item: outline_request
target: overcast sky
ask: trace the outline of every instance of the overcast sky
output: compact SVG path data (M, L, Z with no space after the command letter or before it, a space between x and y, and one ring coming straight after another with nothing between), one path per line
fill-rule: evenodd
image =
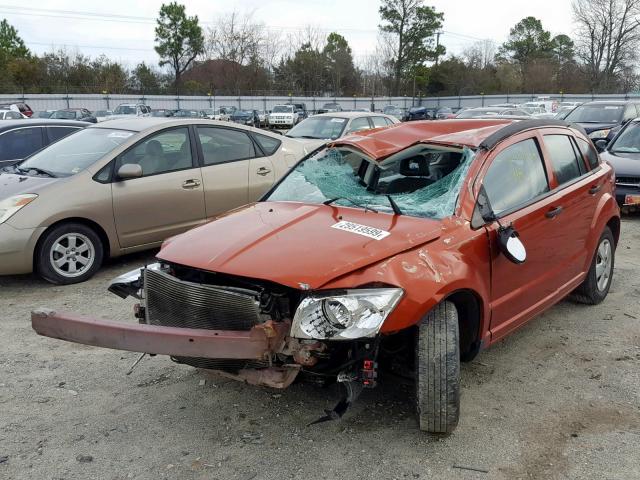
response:
M75 0L35 0L19 3L15 0L0 0L0 15L14 25L31 50L40 53L64 45L88 55L95 56L104 53L131 66L143 60L149 63L158 63L154 50L154 20L163 1L118 0L83 2ZM375 50L379 18L377 0L183 0L189 15L197 14L206 27L218 16L235 10L239 12L253 12L254 20L286 34L310 25L326 31L337 31L347 38L358 60ZM571 0L431 0L424 3L444 12L444 33L440 40L447 48L448 53L459 53L479 39L493 39L498 45L505 40L511 27L521 19L530 15L541 19L543 26L554 34L572 33Z

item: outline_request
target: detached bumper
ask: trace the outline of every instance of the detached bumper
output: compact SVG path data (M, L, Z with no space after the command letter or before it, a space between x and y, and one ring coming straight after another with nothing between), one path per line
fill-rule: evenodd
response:
M42 309L33 311L31 315L33 329L40 335L82 344L120 350L177 356L223 359L247 359L262 360L270 358L272 354L281 350L290 328L289 323L268 321L255 327L249 331L234 331L181 328L141 324L137 324L98 319L73 314Z

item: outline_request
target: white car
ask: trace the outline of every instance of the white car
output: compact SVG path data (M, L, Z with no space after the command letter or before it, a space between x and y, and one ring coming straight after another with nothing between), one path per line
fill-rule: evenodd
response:
M119 105L113 110L113 114L107 118L110 120L121 118L142 117L151 117L151 108L145 105L140 103L136 104L132 103L124 103Z
M6 109L2 110L0 110L0 120L19 119L26 119L30 117L28 117L18 111Z
M268 116L268 126L271 128L291 128L298 124L300 120L299 114L293 105L276 105Z
M288 132L287 131L286 136L304 142L311 149L316 148L325 142L335 140L346 135L364 130L389 126L401 123L396 117L380 113L362 112L336 112L334 113L325 113L312 116L302 121Z
M230 113L223 109L219 108L217 109L203 109L202 112L205 117L212 120L225 121L230 121Z

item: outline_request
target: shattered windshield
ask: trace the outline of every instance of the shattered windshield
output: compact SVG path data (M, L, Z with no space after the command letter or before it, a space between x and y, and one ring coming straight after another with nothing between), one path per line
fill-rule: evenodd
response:
M403 215L440 219L453 214L460 189L474 155L472 149L448 149L419 145L406 150L381 164L369 161L357 152L342 148L325 149L299 164L284 180L269 197L268 201L292 201L317 204L330 203L343 206L367 208L382 212L392 213L394 202Z

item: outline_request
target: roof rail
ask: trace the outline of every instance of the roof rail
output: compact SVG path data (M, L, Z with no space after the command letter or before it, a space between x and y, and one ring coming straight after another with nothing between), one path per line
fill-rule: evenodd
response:
M512 135L532 128L551 127L559 127L572 128L578 130L586 136L587 135L583 127L577 124L564 121L565 120L545 119L533 119L531 120L527 120L517 121L507 125L493 133L480 143L479 148L489 150L496 146L498 143Z

